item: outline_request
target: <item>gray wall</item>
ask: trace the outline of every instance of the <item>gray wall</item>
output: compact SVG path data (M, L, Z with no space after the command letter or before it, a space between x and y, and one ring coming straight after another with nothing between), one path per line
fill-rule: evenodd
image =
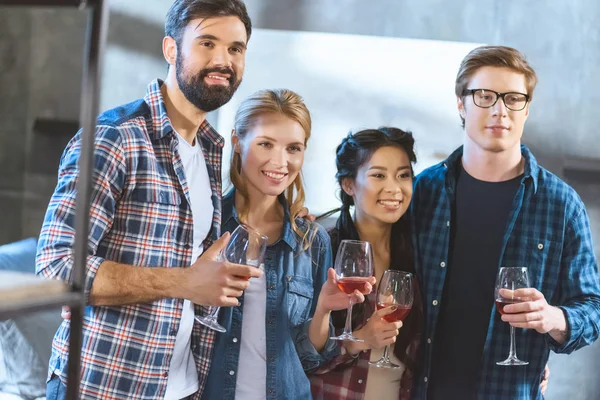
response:
M585 158L588 165L595 169L600 159L600 137L595 116L600 97L600 79L596 73L600 60L600 3L596 0L557 0L535 1L509 0L420 0L246 0L247 5L256 28L316 31L511 45L526 53L540 77L524 139L548 168L560 176L566 160ZM76 11L0 9L0 121L0 240L0 244L37 234L41 225L41 218L56 179L57 155L32 154L36 138L32 131L34 120L39 117L74 119L78 118L84 15ZM170 3L165 0L112 0L110 29L103 84L102 109L143 96L147 82L157 76L164 76L166 69L160 50L163 28L163 17ZM593 346L569 356L554 356L551 361L552 375L547 399L600 399L600 388L596 374L600 352L599 346ZM598 255L600 251L600 182L591 174L587 179L571 182L580 193L590 211ZM373 60L374 71L394 75L394 65L379 65Z

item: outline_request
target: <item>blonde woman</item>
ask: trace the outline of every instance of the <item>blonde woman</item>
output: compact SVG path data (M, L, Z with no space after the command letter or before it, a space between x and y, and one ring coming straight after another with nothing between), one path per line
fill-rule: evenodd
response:
M334 282L335 272L330 268L332 257L329 236L322 227L298 217L303 208L304 192L301 173L307 143L311 132L310 114L300 96L289 90L263 90L252 95L241 104L236 115L232 139L232 155L230 177L234 187L223 199L222 230L231 232L242 222L268 236L268 245L264 265L265 273L259 278L251 279L250 286L241 298L239 307L222 308L219 321L228 331L216 337L212 363L203 399L298 399L310 398L310 385L305 372L315 369L336 355L337 344L328 338L334 334L330 322L330 310L347 308L348 296L340 291ZM357 290L354 301L362 302L364 298ZM363 291L368 293L372 287L368 283Z

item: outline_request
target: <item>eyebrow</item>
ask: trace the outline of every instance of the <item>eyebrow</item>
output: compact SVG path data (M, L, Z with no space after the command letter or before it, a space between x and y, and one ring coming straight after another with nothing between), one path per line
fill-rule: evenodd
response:
M220 41L218 40L220 39L213 35L209 34L201 34L195 37L196 40L200 39L200 40L204 39L216 41ZM245 50L247 47L245 43L241 41L235 41L230 44L236 46L243 48Z
M257 136L256 139L266 139L275 142L277 142L277 140L271 137L263 135L259 136ZM304 146L304 143L300 142L294 142L292 143L287 144L290 145L299 145Z
M368 170L368 171L373 170L381 170L385 171L389 170L385 167L381 166L371 166ZM410 166L402 166L397 169L399 171L407 169L410 169Z

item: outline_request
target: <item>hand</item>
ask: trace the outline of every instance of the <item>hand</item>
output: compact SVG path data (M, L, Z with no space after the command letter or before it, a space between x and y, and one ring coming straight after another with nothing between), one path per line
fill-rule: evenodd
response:
M549 380L550 372L548 365L546 365L544 371L542 378L542 380L540 384L540 388L542 395L545 395L545 391L546 392Z
M534 288L512 290L506 289L500 289L500 295L505 298L509 299L514 298L523 298L527 299L526 301L505 306L503 310L505 314L501 317L503 321L510 323L510 325L517 328L534 329L538 332L543 334L553 332L564 332L566 329L566 322L565 317L561 309L549 305L546 300L543 294Z
M66 320L70 320L71 318L71 311L69 306L63 306L61 312L61 317Z
M304 207L299 211L298 216L300 218L305 218L310 221L313 222L316 220L316 216L312 214L310 214L308 208Z
M327 280L323 285L318 299L317 308L321 311L329 312L335 310L347 309L349 304L349 297L353 304L362 303L365 299L364 295L369 294L371 291L376 280L376 277L370 277L368 282L366 282L362 291L356 290L350 296L338 288L337 277L334 269L330 268L328 270Z
M347 350L351 353L355 354L359 351L370 349L379 349L395 342L400 329L403 325L402 321L390 323L383 319L384 316L391 313L396 310L396 306L391 306L376 311L362 328L352 333L358 338L364 340L364 343L356 342L349 342L349 346L347 346Z
M226 233L209 248L198 259L191 267L185 269L180 284L179 297L187 299L198 305L223 306L235 306L239 304L237 299L249 285L247 277L260 277L263 273L259 268L231 263L224 261L218 261L218 256L228 243L230 237L230 233Z

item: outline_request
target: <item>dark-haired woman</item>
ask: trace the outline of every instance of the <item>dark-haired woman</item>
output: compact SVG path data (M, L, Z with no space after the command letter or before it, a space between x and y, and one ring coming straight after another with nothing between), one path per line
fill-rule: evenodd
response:
M386 127L365 130L346 136L336 150L337 179L340 186L342 207L326 215L341 211L336 226L330 233L334 256L340 243L344 239L369 241L373 245L375 277L380 280L385 270L389 269L414 272L409 223L404 216L410 203L412 195L413 164L416 160L413 135L396 128ZM420 293L415 279L415 292L413 308L404 322L388 323L381 317L392 310L386 309L375 311L374 290L367 302L354 306L352 324L354 335L365 342L340 342L342 355L310 376L312 394L315 399L334 399L338 400L361 399L409 399L416 362L422 321L422 306ZM369 368L369 361L376 361L381 357L383 349L389 343L392 362L402 367L395 369ZM333 325L340 330L344 327L346 311L332 312Z

